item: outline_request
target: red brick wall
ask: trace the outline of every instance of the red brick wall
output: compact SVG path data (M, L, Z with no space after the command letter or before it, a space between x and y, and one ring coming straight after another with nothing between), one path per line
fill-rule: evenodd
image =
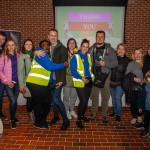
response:
M2 9L1 8L0 15L0 29L17 30L21 31L21 39L22 41L27 38L30 38L34 40L37 46L38 42L43 39L48 37L47 36L48 32L50 28L54 27L54 21L53 8L51 0L1 0L0 4ZM126 35L125 40L126 38L126 42L128 49L130 55L132 51L135 47L140 47L144 49L146 51L148 43L149 45L150 43L150 0L129 0L127 11L126 20L126 32L125 30Z
M130 55L134 49L139 47L144 49L142 50L146 51L147 50L147 46L150 45L150 0L129 0L128 3L126 18L126 32L125 30L126 35L125 38L128 49Z

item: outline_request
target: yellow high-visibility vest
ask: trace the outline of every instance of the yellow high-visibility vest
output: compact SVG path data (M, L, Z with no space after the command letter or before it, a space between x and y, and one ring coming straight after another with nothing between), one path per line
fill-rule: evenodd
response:
M30 73L29 73L27 78L26 81L26 82L35 84L39 85L46 86L49 84L50 80L50 76L51 72L45 69L38 63L34 60L33 60Z
M77 71L83 78L84 76L84 67L81 57L80 58L79 54L75 54L74 56L76 57L77 63ZM73 83L74 87L84 87L85 85L85 84L81 79L77 79L73 77ZM89 70L92 80L93 82L94 80L94 76L91 71L92 64L90 56L90 54L87 54L89 66Z

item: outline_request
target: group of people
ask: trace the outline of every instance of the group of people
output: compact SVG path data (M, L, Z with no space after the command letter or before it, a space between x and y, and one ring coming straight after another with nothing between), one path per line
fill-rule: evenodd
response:
M23 44L21 51L20 53L14 40L6 40L7 38L6 34L0 31L0 102L0 117L3 121L7 119L2 112L2 96L5 88L10 101L10 116L11 128L16 128L16 124L20 121L16 118L17 98L20 91L27 100L27 108L29 123L32 123L34 127L42 129L47 129L49 124L51 126L57 123L60 119L60 115L62 116L63 122L60 130L65 131L70 125L69 119L77 118L76 124L78 128L84 128L83 121L88 122L94 120L98 112L99 102L99 93L101 93L102 123L108 123L108 117L115 117L115 121L121 122L122 104L122 97L125 92L126 102L130 104L132 118L131 123L135 125L138 121L139 124L134 127L139 128L144 128L140 135L144 137L149 135L150 109L150 45L145 56L142 49L138 48L133 51L132 55L132 59L126 56L127 49L125 44L123 43L118 44L116 52L109 43L105 43L105 32L101 30L96 32L96 41L90 48L90 41L83 39L79 48L78 49L76 40L73 38L68 39L67 48L58 40L58 31L55 29L50 29L48 36L48 40L44 40L39 43L39 47L35 48L32 39L26 39ZM89 98L92 100L91 113L89 117L85 116ZM47 117L52 103L54 115L51 121L47 123ZM112 114L108 114L108 103L111 95L112 98L113 110ZM79 104L77 108L77 114L75 110L75 103L78 96L79 100ZM63 92L63 101L61 98L61 92ZM141 114L144 114L144 120L142 120ZM126 84L128 80L131 84Z

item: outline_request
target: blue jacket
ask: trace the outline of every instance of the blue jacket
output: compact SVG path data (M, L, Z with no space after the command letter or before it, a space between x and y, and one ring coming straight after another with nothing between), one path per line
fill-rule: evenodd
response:
M50 80L52 79L52 72L58 70L59 70L65 67L63 63L57 64L52 62L49 57L47 53L46 52L44 57L40 57L40 58L37 56L36 55L34 59L35 59L36 62L37 60L37 64L38 63L45 69L49 71L51 71L51 75Z
M147 83L147 82L143 84L143 87L141 92L140 93L140 94L142 97L140 101L139 102L140 109L141 107L143 110L147 110L150 111L150 83Z
M70 70L73 77L74 75L74 78L78 79L82 79L82 77L77 71L77 61L75 56L73 56L70 62ZM89 67L88 58L86 54L82 54L81 51L78 51L77 54L79 54L79 55L83 61L84 69L85 73L84 71L84 76L90 77L91 76L89 71Z

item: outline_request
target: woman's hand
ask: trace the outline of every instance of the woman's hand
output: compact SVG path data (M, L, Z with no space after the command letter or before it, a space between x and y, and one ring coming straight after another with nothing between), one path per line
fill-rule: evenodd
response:
M82 81L86 84L90 81L87 79L85 78L87 77L82 77Z
M68 67L69 65L68 61L65 61L64 64L65 67Z
M13 88L14 84L12 81L7 81L6 85L7 84L10 88Z
M19 89L22 94L25 94L26 92L26 91L25 87L20 87Z
M136 77L134 79L135 82L140 83L142 82L142 80Z
M45 56L45 52L41 50L37 51L35 51L34 54L35 55L39 57L40 59L40 57L44 57Z

